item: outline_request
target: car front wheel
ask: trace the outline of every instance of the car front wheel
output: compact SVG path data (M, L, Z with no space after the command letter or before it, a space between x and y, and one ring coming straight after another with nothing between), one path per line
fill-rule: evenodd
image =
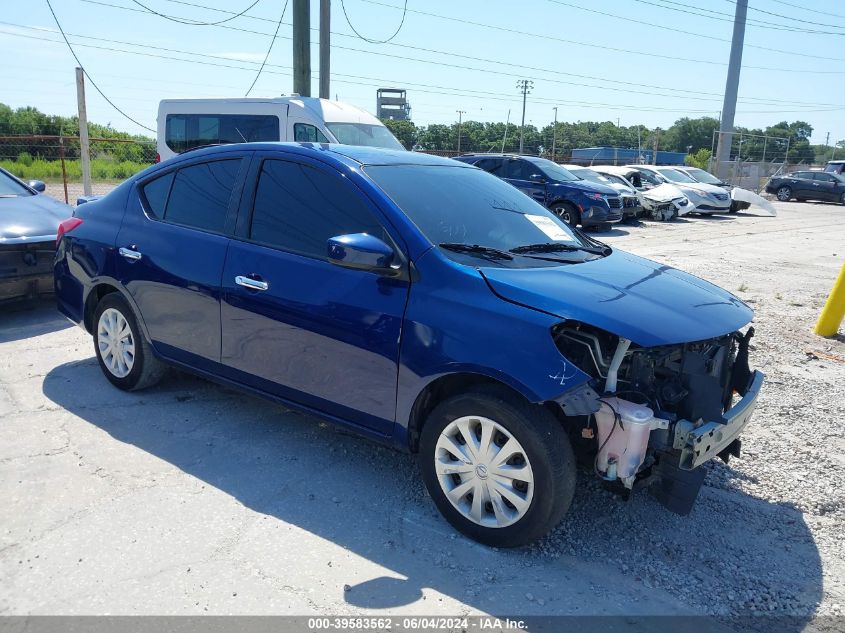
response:
M558 217L569 225L574 227L581 223L580 213L573 207L567 204L560 203L552 206L550 210L558 216Z
M776 194L777 199L784 202L789 201L792 197L792 189L788 186L783 186L778 188Z
M839 201L841 204L845 204L845 192L840 195Z
M505 390L491 387L477 389L448 399L435 408L422 428L419 456L422 474L427 488L439 510L454 527L472 539L491 546L514 547L534 541L549 532L561 519L571 504L575 485L575 460L568 438L560 424L547 410L520 401Z
M102 298L95 311L94 343L96 356L101 369L108 380L122 390L138 390L152 385L159 381L165 370L164 364L153 356L148 343L139 329L133 312L126 300L119 293L111 293Z

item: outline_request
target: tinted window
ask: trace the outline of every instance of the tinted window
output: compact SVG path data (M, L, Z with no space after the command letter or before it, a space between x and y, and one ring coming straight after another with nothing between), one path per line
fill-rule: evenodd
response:
M176 172L171 172L149 182L143 187L143 191L147 204L147 211L152 216L160 219L164 217L168 195Z
M497 174L498 176L504 161L502 159L492 158L485 158L473 163L478 167L490 173Z
M542 172L550 178L557 181L562 182L576 181L581 179L579 176L575 175L566 169L555 163L549 160L540 158L530 158L532 173L537 173Z
M506 161L501 171L498 175L503 178L510 179L528 180L530 175L537 172L536 170L532 171L531 166L526 162L518 159Z
M325 135L313 125L301 123L296 123L294 126L294 140L297 142L308 142L327 143L329 142Z
M164 217L166 221L195 228L217 232L224 231L227 210L242 159L231 159L198 164L178 170L173 182Z
M814 180L818 181L827 182L831 182L835 180L831 175L825 173L819 172L815 172L813 175Z
M203 145L214 144L266 141L279 141L279 118L274 115L228 115L206 114L173 114L166 117L165 140L168 147L175 152L183 152L189 149Z
M250 233L251 239L292 252L323 259L327 257L327 240L332 237L355 233L366 233L389 241L380 224L366 207L359 194L340 178L301 164L278 160L264 161L257 188Z
M812 172L801 171L803 172L797 172L793 174L793 177L801 179L806 179L810 180L814 177Z

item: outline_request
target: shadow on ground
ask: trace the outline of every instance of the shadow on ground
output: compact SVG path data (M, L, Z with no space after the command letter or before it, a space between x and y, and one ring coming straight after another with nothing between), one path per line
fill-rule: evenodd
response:
M390 575L352 585L341 599L363 609L401 607L420 600L423 588L431 588L484 612L563 614L582 613L653 614L661 596L672 595L663 612L706 612L709 604L738 615L750 613L751 598L767 592L794 595L794 609L802 615L789 630L800 631L821 599L822 571L819 556L801 513L794 509L721 488L706 488L690 517L671 515L644 494L626 505L600 489L593 477L583 476L571 512L554 533L534 546L508 552L482 547L459 536L437 515L422 486L413 459L315 419L175 371L159 387L140 393L124 393L108 386L93 358L57 366L44 379L43 390L47 398L118 440L155 456L237 499L245 506L330 541L389 570ZM537 588L554 597L542 607L524 596Z
M57 311L55 301L52 297L47 298L29 300L0 304L0 343L16 341L49 333L72 327L72 323Z

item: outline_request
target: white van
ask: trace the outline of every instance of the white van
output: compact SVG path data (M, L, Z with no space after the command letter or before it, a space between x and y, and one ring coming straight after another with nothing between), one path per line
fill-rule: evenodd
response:
M403 146L379 120L364 110L345 103L309 97L292 96L273 98L167 99L160 102L157 120L157 162L161 161L198 146L214 144L265 141L282 141L335 143L403 150Z

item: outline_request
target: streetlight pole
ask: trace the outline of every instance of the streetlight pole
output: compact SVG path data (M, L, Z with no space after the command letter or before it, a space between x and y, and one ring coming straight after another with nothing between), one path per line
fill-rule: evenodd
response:
M460 154L461 140L462 113L463 114L467 112L460 110L456 110L459 116L458 128L457 149L457 153Z
M523 97L522 119L520 131L520 140L519 153L522 154L524 150L524 129L527 95L533 87L533 81L524 79L522 80L518 80L516 84L517 88L522 91Z
M558 106L553 107L554 113L553 133L552 152L552 161L554 162L555 158L556 144L556 129L558 110Z

